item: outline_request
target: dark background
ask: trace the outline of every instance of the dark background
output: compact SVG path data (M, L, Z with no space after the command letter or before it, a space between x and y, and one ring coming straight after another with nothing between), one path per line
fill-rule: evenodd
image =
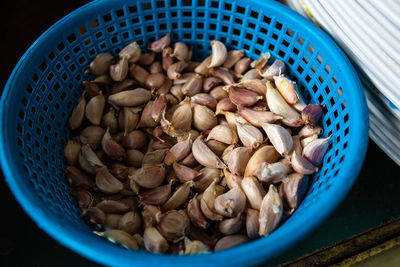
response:
M396 217L400 216L400 196L399 192L400 184L400 168L370 140L367 156L361 173L355 185L344 202L339 207L326 221L307 238L279 257L270 261L266 265L274 265L291 260L322 247L359 233L367 229ZM98 266L98 265L76 254L58 243L37 227L33 221L25 214L14 198L2 176L0 182L0 200L2 211L0 218L0 266ZM3 11L0 17L0 31L2 35L1 47L0 82L0 89L2 90L12 70L19 59L32 43L48 28L58 20L72 11L88 2L75 0L61 1L39 0L33 1L23 0L7 1L7 6L3 3Z

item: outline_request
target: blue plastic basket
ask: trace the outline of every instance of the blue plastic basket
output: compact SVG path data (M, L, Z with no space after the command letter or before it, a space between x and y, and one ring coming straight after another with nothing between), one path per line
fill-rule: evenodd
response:
M221 265L245 265L259 263L279 254L305 236L333 211L346 195L356 179L365 156L368 139L368 113L364 95L355 71L344 54L330 38L317 27L296 13L276 2L257 0L248 1L181 0L122 1L111 0L92 2L65 17L48 30L31 46L18 63L7 83L1 99L0 142L0 160L6 180L17 199L26 211L41 228L61 243L80 254L103 264L123 266L135 264L152 265L160 264ZM297 211L281 226L269 236L231 249L209 254L189 256L159 255L127 250L112 244L92 234L92 230L79 218L80 212L76 203L69 193L69 187L64 176L63 146L70 133L67 126L67 120L82 91L81 83L85 78L84 70L97 53L106 51L116 53L127 44L135 40L143 47L150 42L166 34L171 29L174 41L180 40L193 45L195 57L199 59L210 52L210 39L222 40L231 49L244 49L250 58L256 58L263 52L270 51L273 56L286 62L290 75L298 82L306 100L326 105L326 113L323 118L324 136L332 135L331 143L320 171L315 175L307 196Z

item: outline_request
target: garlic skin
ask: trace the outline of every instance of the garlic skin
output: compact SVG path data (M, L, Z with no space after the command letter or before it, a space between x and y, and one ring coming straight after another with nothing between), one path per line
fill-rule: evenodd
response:
M254 68L259 71L261 71L265 66L269 60L271 56L272 55L268 52L261 54L259 58L256 60L252 62L250 66Z
M134 250L138 250L139 248L137 243L135 239L129 234L123 231L115 229L109 229L111 230L107 230L104 232L98 232L94 231L94 233L109 240L110 242L119 244L126 248Z
M158 253L163 253L167 251L169 247L167 240L163 237L157 229L153 227L146 227L144 231L143 238L144 244L146 249L151 252Z
M288 104L295 104L299 101L299 97L296 90L295 91L296 84L283 75L278 75L280 76L274 76L275 83L276 87L285 100Z
M158 107L154 107L155 102L153 101L149 101L145 106L140 117L140 120L137 126L138 127L156 127L158 123L157 121L153 119L152 114L153 116L153 110L154 110ZM163 113L159 114L162 115L162 114ZM162 112L164 111L163 109Z
M302 127L298 134L299 138L303 138L315 135L317 135L317 136L323 133L323 129L321 127L309 125L304 125L306 126Z
M261 125L263 129L266 133L270 141L276 150L283 156L284 156L288 155L291 150L293 146L293 142L292 138L290 134L286 129L281 126L274 124L272 124L260 122Z
M260 148L256 151L254 153L251 157L247 164L245 171L244 176L256 176L256 174L259 168L263 162L270 163L275 162L279 159L280 155L279 154L273 146L267 145Z
M114 81L119 82L125 79L128 73L128 59L125 57L123 57L119 59L119 61L115 64L110 66L110 76Z
M246 204L246 197L242 190L238 187L234 187L227 192L218 196L215 198L214 207L216 212L224 216L229 217L235 217L239 214L243 212Z
M118 54L120 58L127 58L129 62L130 63L134 63L138 61L141 55L141 49L137 42L132 42L123 48Z
M207 75L209 71L209 67L208 66L211 62L211 60L212 56L210 55L201 62L194 70L197 73L203 75Z
M217 102L218 104L217 100L208 94L203 93L199 93L191 97L192 104L193 103L203 105L214 111L216 110Z
M183 239L186 234L188 233L190 224L189 219L184 210L171 210L164 213L160 216L158 221L157 228L159 231L168 241L177 242Z
M231 189L235 187L241 187L241 183L243 179L243 177L238 175L235 175L229 172L228 170L224 169L224 171L225 181L229 189Z
M162 205L161 209L163 212L171 210L177 209L183 205L187 200L191 191L191 187L194 185L193 181L189 181L187 182L186 182L180 186L178 188L168 200L164 205Z
M238 215L238 216L231 218L226 219L222 221L218 224L218 229L222 234L227 235L235 234L239 232L242 226L242 219L241 215Z
M253 177L244 177L241 183L241 187L246 196L248 201L249 201L250 205L253 209L260 210L260 208L263 198L266 193L261 184Z
M166 109L167 105L167 101L165 95L166 94L160 94L156 99L152 107L152 111L151 116L154 121L159 122L161 118L163 110Z
M96 179L95 177L97 187L104 193L109 194L115 194L119 192L123 189L123 184L117 179L112 175L109 172L106 167L102 167L96 174Z
M179 181L183 183L189 181L196 179L197 177L201 175L202 174L197 171L184 165L179 164L175 162L173 164L173 168L176 176L179 180Z
M184 61L188 57L189 51L189 50L186 44L181 42L176 42L174 45L173 56L179 60L177 61Z
M189 154L191 149L192 143L191 139L189 134L187 139L183 141L181 141L175 144L167 153L165 157L164 162L166 165L170 165L175 162L178 162L182 160Z
M197 240L190 241L189 239L185 237L185 249L184 254L199 254L206 253L210 252L210 251L209 247L202 242Z
M224 44L221 42L217 40L212 40L211 42L211 46L212 52L210 65L209 63L208 68L212 68L220 66L224 63L227 58L228 52L227 54L227 50Z
M264 78L268 79L269 80L273 80L274 75L275 76L278 76L284 72L285 70L285 63L280 60L276 59L271 66L267 67L266 71L264 67L264 69L260 71L260 75Z
M228 52L227 57L223 65L223 67L228 68L228 69L232 67L244 56L245 52L242 50L232 50Z
M213 77L209 77L205 79L203 83L203 92L206 93L207 93L214 88L222 83L222 82L219 78Z
M234 83L234 77L232 73L227 69L222 67L218 67L216 68L212 68L209 70L209 74L214 77L218 78L224 82L225 84L229 85Z
M281 162L269 163L263 162L260 167L256 174L257 178L262 182L268 183L268 184L272 183L276 183L282 181L286 176L286 175L289 171L288 167L283 163Z
M229 98L224 98L220 100L216 106L216 115L223 114L223 112L229 111L234 112L232 111L236 111L237 107L235 104L233 104Z
M283 212L283 204L278 192L274 185L270 185L268 192L263 199L260 210L259 217L259 221L260 227L259 232L260 236L266 236L274 230L280 222L282 218Z
M239 80L242 82L248 80L257 79L261 79L261 77L258 70L254 69L252 69L248 71L242 76L243 77Z
M232 103L236 104L234 105L250 106L254 105L258 100L262 100L263 98L264 97L255 92L242 88L235 88L232 86L230 87L229 88L229 97Z
M329 138L320 139L316 139L312 141L305 146L303 150L303 156L307 159L314 165L316 166L320 166L320 165L329 145L329 141L331 137L327 137Z
M142 205L151 205L160 206L162 205L170 198L171 194L171 187L172 183L171 182L166 185L158 187L145 191L140 194L139 200Z
M71 129L73 130L79 128L82 124L83 120L85 116L86 101L85 98L85 93L84 91L79 99L78 103L74 109L73 110L70 118L68 121L68 123Z
M74 165L77 162L80 150L81 150L81 146L79 142L75 140L69 138L64 148L64 155L67 161L70 165Z
M162 52L164 48L168 47L170 43L170 32L167 33L167 34L158 40L155 41L150 44L149 44L147 48L152 51L158 53Z
M193 155L197 162L206 167L215 168L223 168L227 166L211 151L211 150L204 142L201 136L199 136L194 142L192 147L192 151Z
M187 98L181 102L175 110L169 120L165 119L164 111L161 120L161 126L165 128L165 132L169 135L173 137L181 136L186 134L190 131L192 122L192 114L191 103L190 98Z
M260 130L259 130L255 127L254 126L245 124L238 121L236 121L237 129L237 131L239 138L243 144L247 147L254 149L258 148L263 142L264 138Z
M308 144L317 139L318 139L318 135L316 134L300 139L300 143L303 148L307 146ZM300 152L299 154L301 154Z
M121 161L126 155L125 149L111 137L109 130L109 128L107 128L107 130L102 139L101 144L103 151L111 158L116 160Z
M193 96L201 92L203 81L202 75L196 74L194 77L184 84L182 88L182 93L187 96Z
M291 158L292 167L294 171L301 174L308 175L312 174L318 171L318 168L312 164L312 163L302 156L296 153L296 151L294 151Z
M114 107L118 110L120 106L121 107L131 107L140 105L146 103L150 100L151 96L151 92L145 89L141 88L136 88L138 89L124 91L111 95L108 98L108 102Z
M77 168L78 167L71 166L67 166L65 170L68 182L72 187L79 187L85 189L89 189L95 191L97 190L96 186L92 178L84 172Z
M164 71L167 71L172 64L173 64L174 60L172 54L173 53L172 48L168 47L165 47L162 51L162 67Z
M206 141L211 140L216 140L223 143L228 144L228 145L235 144L238 142L238 138L236 134L232 131L230 127L225 125L218 125L213 128L212 129L208 135Z
M219 183L223 174L221 170L216 168L211 168L205 167L198 171L202 174L196 179L195 183L194 188L199 191L203 192L204 191L210 186L212 182Z

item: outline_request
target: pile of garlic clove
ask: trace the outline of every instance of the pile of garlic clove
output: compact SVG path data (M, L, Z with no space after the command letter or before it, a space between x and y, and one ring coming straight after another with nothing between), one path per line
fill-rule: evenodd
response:
M295 84L284 74L285 64L277 59L269 65L270 53L264 53L255 61L250 60L241 49L229 51L221 41L211 40L212 54L200 62L191 61L193 48L179 41L170 47L170 33L146 47L148 52L144 53L135 41L120 51L117 58L105 52L97 55L86 72L95 75L94 79L83 82L84 90L68 121L73 135L66 143L64 153L68 165L65 171L73 195L82 211L82 218L96 229L94 233L127 248L136 250L141 248L155 253L192 254L222 250L270 234L286 218L296 210L306 193L309 175L317 171L328 148L329 138L321 139L322 128L318 126L323 112L319 104L305 104Z

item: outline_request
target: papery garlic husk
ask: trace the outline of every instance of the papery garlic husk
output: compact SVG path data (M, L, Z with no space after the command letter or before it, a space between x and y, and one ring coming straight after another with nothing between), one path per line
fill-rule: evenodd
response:
M191 241L187 238L185 236L184 242L185 240L185 250L183 254L199 254L206 253L210 252L210 251L209 247L202 242L198 240L195 240Z
M102 121L105 128L109 128L110 129L110 133L116 133L118 130L118 122L115 116L115 112L113 108L110 108L108 112L104 115Z
M203 93L199 93L191 97L191 98L192 103L203 105L214 111L215 111L217 104L217 100L213 97L208 94Z
M296 87L296 83L295 83L290 80L284 75L280 75L274 77L276 88L277 88L281 95L288 104L295 104L299 101L299 97L295 88Z
M142 192L139 197L139 200L142 205L151 205L160 206L162 205L170 198L171 194L171 188L172 182L167 183L169 184L163 186L157 187L153 189Z
M118 227L120 230L125 232L131 235L140 233L141 231L141 218L139 214L135 212L131 211L129 211L122 216L119 221Z
M251 69L249 70L244 74L240 80L242 82L248 80L258 79L257 80L261 79L261 77L259 73L256 69Z
M237 127L237 131L239 138L243 144L245 146L254 149L258 148L263 142L264 138L263 135L260 130L259 130L255 127L251 125L245 124L238 121L236 123Z
M259 237L259 211L252 209L247 209L246 214L246 228L247 236L251 239L255 239Z
M306 126L302 127L298 134L299 138L303 138L308 137L313 135L317 135L317 136L323 133L323 129L321 127L309 125L304 125Z
M246 242L248 241L248 238L246 236L238 234L234 235L229 235L222 238L217 242L214 248L214 251L218 251L233 247Z
M224 67L229 69L231 68L244 56L245 52L242 50L232 50L228 52L227 57L223 65Z
M168 149L159 149L161 150L150 151L152 152L147 152L144 156L142 163L143 164L159 164L163 162L168 151Z
M136 88L138 89L124 91L111 95L108 98L108 102L117 109L121 106L122 107L131 107L141 105L146 103L150 100L151 96L151 92L148 90L141 88Z
M211 68L216 67L223 65L226 59L228 54L225 45L221 42L216 40L212 40L211 43L212 54L211 57L211 61L207 68Z
M228 170L224 169L224 174L226 183L229 189L231 189L235 187L241 187L241 183L243 179L243 177L238 175L235 175L229 172Z
M125 79L128 73L128 59L124 57L122 59L121 57L117 63L110 66L110 76L114 81L119 82Z
M154 74L149 74L145 82L145 84L146 88L150 89L150 90L162 88L160 87L164 84L166 77L163 73L156 73Z
M156 122L159 122L162 116L163 109L164 110L167 106L167 101L165 95L166 94L160 94L156 99L152 107L152 111L151 115L152 119Z
M166 170L163 164L146 164L141 168L136 171L132 176L129 176L130 179L132 179L138 184L142 187L149 189L152 189L157 187L164 181L166 173Z
M177 209L183 205L188 199L191 191L191 187L194 185L193 181L189 181L187 182L186 182L180 186L178 188L168 200L164 205L162 205L161 209L163 212L175 209Z
M225 165L211 150L204 142L201 136L199 136L194 142L192 146L192 152L197 162L206 167L215 168L222 168L226 167Z
M131 64L129 68L129 72L131 76L132 77L138 82L142 85L144 85L149 75L149 72L145 69L143 68L139 65L135 64Z
M158 222L157 227L159 231L166 239L175 243L183 239L187 234L189 230L190 224L189 218L184 210L171 210L162 214L159 218Z
M229 87L229 97L232 103L236 104L234 105L250 106L254 105L257 101L263 99L263 97L257 93L240 87L238 89L233 86Z
M264 78L268 79L269 80L273 80L274 75L275 76L278 76L283 73L284 73L285 69L285 63L280 60L276 59L271 66L267 67L260 71L260 75Z
M216 184L219 183L223 174L221 170L216 168L211 168L205 167L198 171L202 174L196 179L194 186L195 189L202 192L206 190L211 184L214 180Z
M329 145L329 139L332 137L327 137L329 138L317 139L316 139L307 144L304 148L302 152L302 155L312 163L313 165L318 166L320 165Z
M91 193L87 190L79 188L72 188L70 191L71 195L77 200L79 208L83 211L91 207L93 204L94 199Z
M279 125L260 122L260 124L266 133L270 141L276 150L283 156L284 156L288 155L291 150L293 146L293 142L292 138L290 134L286 129Z
M238 233L240 230L242 226L242 218L240 214L238 216L231 218L226 219L220 222L219 221L218 227L219 231L225 235L229 235Z
M81 150L81 146L79 142L73 139L68 139L67 143L64 148L64 155L67 161L70 165L74 165L77 162L80 150Z
M154 101L149 101L146 105L141 114L139 123L138 123L137 127L156 127L158 123L159 122L155 121L152 117L152 115L154 108Z
M139 65L143 66L147 66L153 63L155 58L155 53L153 52L149 53L142 54L137 62Z
M186 67L187 69L188 63L184 61L179 61L173 64L168 68L167 73L169 79L174 80L181 77L182 73L183 72Z
M130 188L132 192L136 195L139 194L140 190L140 188L138 184L132 179L128 179ZM129 174L128 178L131 175L133 174Z
M102 75L108 72L110 66L114 58L114 56L108 53L100 53L96 55L96 56L92 61L89 66L89 72L95 75Z
M303 199L307 190L308 186L308 181L309 181L308 177L298 173L293 173L288 176L288 180L282 183L279 189L280 194L284 203L287 208L291 209L291 213L297 208Z
M105 98L104 96L101 92L99 95L94 97L89 100L86 106L85 113L86 118L93 124L95 125L99 125L101 121L105 104Z
M185 43L181 42L176 42L174 45L173 56L179 60L177 61L185 61L188 55L189 51L188 47Z
M107 239L107 240L111 242L122 246L126 248L135 250L139 250L139 247L135 239L129 234L123 231L115 229L110 229L103 232L93 232L96 234Z
M267 92L266 97L268 105L268 106L273 113L283 116L282 122L286 125L290 126L295 127L301 126L303 122L302 122L300 114L285 102L285 101L282 97L277 89L273 88L272 84L269 82L267 82Z
M118 229L119 220L123 216L119 214L108 214L106 215L106 219L104 225L104 226L106 230L113 229Z
M278 120L283 119L283 116L267 111L261 111L255 110L238 105L237 107L240 115L254 126L257 127L261 127L260 123L258 122L273 123Z
M296 153L296 151L294 151L291 158L292 167L295 172L306 175L312 174L318 171L318 168L311 163L311 162L304 157Z
M207 229L209 225L202 212L201 211L200 204L196 194L189 202L186 210L191 222L195 226L203 229Z
M274 185L270 185L268 192L265 196L262 202L259 215L259 221L260 227L259 232L260 236L266 236L270 234L277 226L281 220L283 213L283 204L278 192Z
M149 67L149 72L152 74L158 73L162 73L163 71L162 67L160 62L156 61L157 62L153 62Z
M67 166L65 169L67 180L71 187L79 187L84 189L97 190L97 189L94 182L92 178L90 177L84 172L77 168L73 166Z
M85 116L86 101L85 97L85 93L84 91L79 99L78 103L74 108L68 121L69 125L72 130L79 128L82 124L83 120Z
M206 141L211 140L215 140L229 145L238 143L238 138L236 134L232 131L230 127L226 125L218 125L213 128L212 129L208 135Z
M209 95L216 99L218 101L225 98L228 98L229 96L228 92L225 89L224 91L224 86L218 86L214 88L209 92Z
M237 107L235 104L233 104L229 98L223 98L217 103L216 108L216 115L223 114L223 112L229 111L234 112L232 111L236 111Z
M263 162L258 170L256 174L257 178L262 182L268 183L268 184L272 183L276 183L282 181L286 176L289 171L288 167L283 163L281 162L269 163Z
M233 84L235 81L233 74L226 68L220 67L216 67L218 68L212 68L209 70L209 74L214 77L218 78L228 85Z
M107 194L115 194L119 192L123 189L123 184L110 173L106 167L102 167L101 169L97 171L96 176L96 184L99 189L103 192Z
M202 76L198 74L195 74L192 78L183 85L182 90L183 94L189 96L193 96L201 92L203 80Z
M161 214L160 208L156 206L150 205L144 205L142 211L141 215L142 215L143 224L145 228L153 226L155 226Z
M229 158L227 161L227 165L229 169L229 170L232 174L237 175L243 176L246 167L249 160L251 156L251 149L247 147L238 147L234 149L233 149L231 153L229 154Z
M315 140L318 139L318 135L316 134L300 139L301 146L304 148L305 147L310 143ZM301 154L300 152L299 154Z
M130 63L134 63L138 61L141 55L141 49L137 42L132 42L123 48L118 54L120 58L127 58L129 62Z
M205 106L202 105L194 104L193 109L193 125L197 130L202 131L210 129L216 125L217 125L218 121L216 116L213 111Z
M234 69L235 73L240 74L238 75L245 73L249 68L251 64L251 59L250 59L246 57L241 59L236 63L235 64Z
M139 120L139 115L138 113L134 111L134 109L128 107L124 107L123 112L123 125L124 135L125 135L129 132L133 131L136 127Z
M189 181L196 179L197 177L201 175L202 174L193 169L175 162L173 164L173 168L176 176L179 180L179 181L183 183Z
M167 251L169 247L167 240L162 236L156 228L152 227L146 227L144 231L143 238L144 243L146 250L156 253L163 253Z
M202 195L200 202L200 204L201 210L206 217L211 220L216 221L220 221L224 218L221 215L216 212L214 205L217 195L218 197L216 190L216 183L214 180L207 188Z
M105 213L109 214L110 213L115 214L113 213L117 213L119 214L127 212L129 210L129 206L122 202L115 200L106 199L104 200L103 200L96 205L96 207L100 209Z
M242 189L238 187L234 187L227 192L216 197L214 205L215 211L220 214L227 217L235 217L239 214L243 212L246 204L246 196L242 190Z
M167 33L167 34L158 40L155 41L150 44L149 44L147 48L152 51L158 53L162 52L164 48L168 47L170 43L170 32Z
M173 113L169 121L165 118L165 114L161 120L161 125L166 128L166 133L169 135L174 137L184 135L190 131L192 122L192 114L191 103L190 98L185 98L178 106Z
M147 138L145 134L141 131L139 130L136 130L129 132L127 135L123 136L121 140L121 144L125 147L131 149L137 149L141 148L147 144Z
M261 203L265 194L265 191L260 183L253 177L244 177L241 183L241 187L247 198L252 208L258 210L260 209Z
M219 78L213 77L209 77L205 79L203 83L203 92L206 93L207 93L214 88L222 83L222 82Z
M251 67L256 69L260 71L263 69L269 60L271 56L272 55L268 52L261 54L259 58L251 63Z
M126 153L124 148L111 137L109 130L109 128L107 128L107 130L103 137L101 142L102 148L106 155L115 160L121 160L125 157Z
M209 67L208 66L211 62L211 60L212 56L210 55L201 62L194 70L197 73L203 75L207 75L209 71Z
M302 111L301 113L302 119L306 125L310 125L317 126L319 123L323 114L323 111L321 105L317 104L308 104Z

